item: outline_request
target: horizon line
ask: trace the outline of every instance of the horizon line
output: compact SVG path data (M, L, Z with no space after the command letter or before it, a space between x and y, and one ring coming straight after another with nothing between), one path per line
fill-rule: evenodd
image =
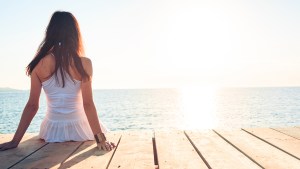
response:
M218 89L227 88L299 88L300 86L300 85L282 86L274 86L276 85L270 86L272 85L268 86L220 86L198 85L186 85L188 86L171 87L173 86L167 87L138 87L132 88L126 87L122 88L94 88L91 90L143 90L160 89L174 89L191 88L214 88ZM7 87L0 87L0 91L10 90L23 91L28 91L31 89L22 89Z

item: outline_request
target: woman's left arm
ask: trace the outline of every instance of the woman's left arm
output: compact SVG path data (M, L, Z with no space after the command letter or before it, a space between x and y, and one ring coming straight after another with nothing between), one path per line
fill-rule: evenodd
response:
M7 143L0 144L0 151L2 151L13 148L17 147L24 135L33 118L36 114L38 110L39 106L39 99L41 91L41 83L35 71L36 70L33 70L31 76L31 84L30 95L27 103L24 109L22 114L21 119L16 132L13 138L10 142L5 142Z

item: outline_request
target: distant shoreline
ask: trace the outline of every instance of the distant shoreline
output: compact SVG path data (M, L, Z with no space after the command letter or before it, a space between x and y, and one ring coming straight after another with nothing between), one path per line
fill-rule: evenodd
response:
M15 92L28 91L28 90L12 89L14 88L4 87L0 87L0 92Z
M216 87L216 89L261 89L259 88L264 89L270 88L268 89L281 88L300 88L300 86L252 86L254 87L246 86L225 86L223 87ZM169 89L180 89L180 87L164 87L158 88L154 87L152 88L95 88L92 90L152 90ZM0 87L0 92L17 92L26 91L30 91L30 89L16 89L8 87ZM198 88L197 86L194 86L190 88ZM199 88L205 88L204 86L199 86ZM189 87L184 87L187 88Z

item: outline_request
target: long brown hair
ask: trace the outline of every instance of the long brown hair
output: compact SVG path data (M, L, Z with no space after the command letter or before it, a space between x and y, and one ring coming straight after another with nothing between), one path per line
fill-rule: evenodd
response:
M89 76L84 69L80 57L84 54L84 50L82 42L81 35L78 23L76 19L70 12L60 11L55 11L52 16L46 30L46 34L44 39L41 43L33 60L28 64L26 73L31 76L32 71L42 58L46 56L52 48L52 52L55 57L55 71L49 76L52 76L55 72L56 79L58 78L57 74L59 69L62 79L62 87L66 86L65 85L65 76L66 78L65 72L70 75L69 68L73 61L76 68L82 79L89 79Z

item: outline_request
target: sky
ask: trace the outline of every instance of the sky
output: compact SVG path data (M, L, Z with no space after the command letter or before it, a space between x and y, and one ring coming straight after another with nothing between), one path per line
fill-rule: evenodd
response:
M283 0L216 0L212 1L196 0L120 0L60 1L56 0L48 1L8 1L0 0L0 87L7 87L19 89L30 89L30 79L25 73L25 68L34 56L39 45L44 37L45 30L52 14L57 10L70 11L77 19L81 29L86 55L92 60L94 72L93 83L93 89L138 88L166 88L194 86L241 87L300 86L300 1Z

